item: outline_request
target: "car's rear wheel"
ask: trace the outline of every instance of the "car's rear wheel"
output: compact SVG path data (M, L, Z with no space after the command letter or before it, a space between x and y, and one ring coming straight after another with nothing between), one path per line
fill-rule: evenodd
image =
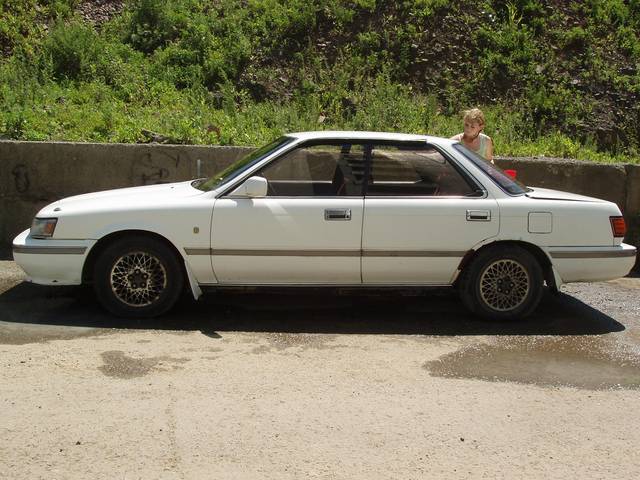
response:
M151 237L133 236L119 239L105 248L99 255L95 264L94 277L94 289L99 300L106 309L117 316L130 317L151 317L163 314L175 304L179 297L183 287L184 280L180 263L172 249L161 241Z
M460 293L462 301L472 312L485 318L496 320L513 320L522 318L531 313L537 306L541 299L543 291L543 272L536 258L525 249L511 245L499 247L492 247L480 252L464 270L460 284Z

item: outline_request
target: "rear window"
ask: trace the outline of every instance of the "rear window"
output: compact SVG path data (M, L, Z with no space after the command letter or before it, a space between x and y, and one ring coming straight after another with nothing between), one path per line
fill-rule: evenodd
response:
M474 195L475 190L446 158L438 151L426 144L412 145L399 145L374 145L371 154L371 170L368 183L367 195L372 196L469 196Z
M496 166L483 158L460 143L457 143L452 146L461 153L474 164L479 168L495 183L503 190L510 195L519 195L524 194L528 191L527 187L513 179Z

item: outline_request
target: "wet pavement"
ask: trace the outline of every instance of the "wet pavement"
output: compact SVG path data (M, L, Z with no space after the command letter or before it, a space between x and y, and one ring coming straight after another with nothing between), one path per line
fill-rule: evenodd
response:
M101 354L104 364L99 369L105 376L126 379L140 377L148 374L153 370L163 369L166 366L170 367L177 364L188 362L188 358L174 358L167 356L161 356L149 358L135 358L128 356L123 351L108 351Z
M583 389L597 390L618 389L640 389L640 356L637 346L620 345L612 338L579 336L569 339L551 336L530 338L514 337L501 338L493 343L489 343L466 346L454 352L442 356L437 360L425 363L424 367L433 375L451 378L468 378L489 381L506 381L547 386L570 386Z
M309 289L290 291L278 290L228 290L206 294L198 303L185 298L171 314L159 319L137 320L112 318L98 306L91 290L80 287L45 287L23 282L23 274L13 262L0 262L0 344L24 344L146 330L165 330L179 334L197 331L217 339L225 332L257 332L269 343L253 349L257 353L293 347L317 348L339 335L387 335L402 336L416 340L451 338L459 340L459 348L422 365L429 375L447 378L468 378L486 381L501 381L548 386L570 386L586 389L640 389L640 278L626 278L610 282L567 285L559 295L546 294L538 310L526 320L512 323L494 323L475 319L461 305L452 289L410 290L337 290ZM122 352L105 353L105 373L113 372L126 363ZM134 376L164 359L158 358L122 369L121 374Z

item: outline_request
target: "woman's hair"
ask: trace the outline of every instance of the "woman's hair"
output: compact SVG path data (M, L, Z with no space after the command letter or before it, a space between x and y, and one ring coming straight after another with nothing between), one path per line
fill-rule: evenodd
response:
M463 112L463 120L466 121L478 123L485 126L485 118L483 113L480 109L476 108L472 108Z

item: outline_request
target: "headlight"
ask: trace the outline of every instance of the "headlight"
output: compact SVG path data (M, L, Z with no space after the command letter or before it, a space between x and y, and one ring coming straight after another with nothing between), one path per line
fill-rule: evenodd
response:
M47 238L52 237L57 223L58 218L34 218L31 227L30 232L30 236L36 238Z

